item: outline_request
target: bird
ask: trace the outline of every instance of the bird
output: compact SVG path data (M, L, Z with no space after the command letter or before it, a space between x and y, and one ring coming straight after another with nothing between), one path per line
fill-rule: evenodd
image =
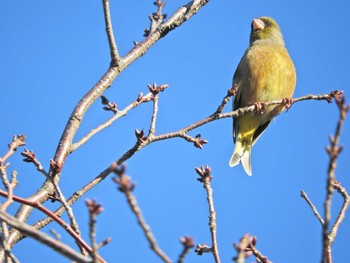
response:
M233 138L235 145L234 151L228 165L232 167L241 163L245 172L250 176L252 175L251 156L251 151L253 146L271 122L271 120L285 109L290 107L296 84L296 71L293 63L286 48L281 30L276 21L272 17L263 16L252 20L249 45L238 65L233 77L233 87L238 88L233 103L233 110L252 105L256 105L257 110L253 112L244 114L233 120ZM286 102L284 105L270 105L264 108L264 103L273 100L282 100Z

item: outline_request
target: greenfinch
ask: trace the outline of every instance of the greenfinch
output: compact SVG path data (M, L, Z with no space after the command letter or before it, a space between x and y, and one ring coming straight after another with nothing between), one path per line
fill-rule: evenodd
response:
M243 107L255 104L257 107L265 102L273 100L283 100L290 101L295 89L296 81L296 74L294 65L287 51L281 31L275 20L269 17L260 17L253 20L251 25L250 44L242 58L233 76L233 86L237 86L237 92L233 105L233 110ZM233 125L233 137L235 144L235 148L229 163L231 167L236 165L242 163L243 168L248 175L252 175L251 160L251 151L252 147L265 130L273 118L280 113L287 107L287 104L263 107L263 111L250 113L245 114L235 119Z

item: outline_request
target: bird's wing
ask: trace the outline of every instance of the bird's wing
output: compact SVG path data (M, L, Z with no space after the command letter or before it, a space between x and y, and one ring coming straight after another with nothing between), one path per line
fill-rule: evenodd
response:
M245 54L241 59L239 64L234 74L233 78L233 82L232 86L237 85L237 92L233 101L233 111L236 110L241 107L241 101L242 89L244 88L241 80L243 76L242 72L243 62L241 61L245 60ZM238 123L234 117L233 119L233 137L234 143L236 142L236 138L238 131Z

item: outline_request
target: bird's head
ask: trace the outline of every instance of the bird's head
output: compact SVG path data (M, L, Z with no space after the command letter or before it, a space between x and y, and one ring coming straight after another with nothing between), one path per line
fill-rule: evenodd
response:
M251 26L250 41L250 45L252 45L259 42L272 42L276 44L279 44L284 45L284 42L282 34L280 28L274 19L267 17L263 16L265 17L261 17L253 19Z

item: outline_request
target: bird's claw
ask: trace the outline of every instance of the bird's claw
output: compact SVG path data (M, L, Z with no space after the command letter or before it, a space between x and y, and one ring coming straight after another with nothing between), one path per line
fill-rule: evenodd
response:
M266 103L262 102L256 102L255 104L254 102L255 110L258 114L259 114L263 115L265 112L266 107L267 107Z

